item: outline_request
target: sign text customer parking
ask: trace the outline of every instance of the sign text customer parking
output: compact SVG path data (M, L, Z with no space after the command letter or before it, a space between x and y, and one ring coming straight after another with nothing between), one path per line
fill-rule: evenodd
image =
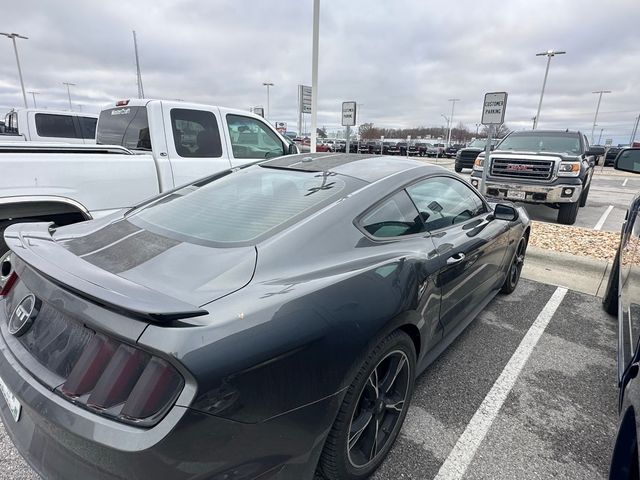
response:
M482 117L481 123L484 125L500 125L504 123L504 118L508 96L506 92L493 92L485 94Z

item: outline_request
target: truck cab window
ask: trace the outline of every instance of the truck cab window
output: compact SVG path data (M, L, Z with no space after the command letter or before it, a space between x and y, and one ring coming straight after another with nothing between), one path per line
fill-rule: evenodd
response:
M79 116L78 119L83 140L84 139L95 139L96 135L96 130L97 120L96 118Z
M212 112L188 109L171 109L171 121L175 147L178 155L182 157L195 158L209 158L222 156L222 148L218 124L215 116Z
M99 118L96 136L96 143L106 145L120 145L130 149L139 150L151 150L151 141L150 141L148 120L146 107L142 106L127 106L102 111Z
M260 120L249 117L229 114L227 120L230 138L233 151L233 156L238 159L248 158L249 159L263 159L285 155L287 152L280 138L266 125Z
M43 137L77 138L79 138L73 120L73 116L69 115L45 114L37 113L35 116L35 123L38 136Z

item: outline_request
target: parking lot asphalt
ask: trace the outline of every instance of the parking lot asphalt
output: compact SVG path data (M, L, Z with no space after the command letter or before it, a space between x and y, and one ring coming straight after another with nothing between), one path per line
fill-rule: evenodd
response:
M374 476L373 480L428 479L448 480L461 479L546 479L550 478L591 479L606 477L617 423L617 396L615 358L616 328L614 319L603 312L599 298L568 290L535 343L525 341L535 329L557 287L523 279L511 296L498 295L470 326L417 380L411 407L402 431L388 458ZM17 454L0 423L0 479L34 479L39 478ZM530 356L524 357L521 371L511 372L512 386L507 388L501 381L525 342L531 349ZM454 447L468 457L468 465L461 469L458 459L452 453ZM495 391L505 396L503 403L495 404ZM478 432L478 411L486 432ZM495 416L487 416L486 411L487 398ZM447 470L440 472L446 462Z
M615 361L616 344L615 321L603 312L598 298L571 291L567 292L533 349L494 418L478 443L478 437L482 432L482 418L486 416L486 398L495 395L495 386L521 343L555 291L557 287L523 280L512 296L498 296L450 347L418 378L410 411L400 436L386 461L374 476L376 480L403 479L547 479L551 478L584 479L606 478L617 422L617 395ZM470 458L466 468L461 467L458 456L451 452L456 447ZM504 393L504 384L499 384L498 392Z

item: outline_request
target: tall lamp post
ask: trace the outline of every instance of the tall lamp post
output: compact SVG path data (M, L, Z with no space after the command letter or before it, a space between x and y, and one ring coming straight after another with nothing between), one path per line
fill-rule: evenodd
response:
M70 93L70 86L76 86L76 84L67 82L63 82L64 85L66 85L67 89L68 96L69 106L70 111L73 111Z
M36 91L30 91L26 93L30 93L32 96L34 107L35 108L37 108L36 95L37 95L40 93Z
M461 100L457 98L448 99L448 101L452 103L451 116L450 115L449 129L447 142L447 146L451 146L451 137L453 122L455 103Z
M594 140L594 133L596 125L598 115L603 93L611 93L611 91L602 90L593 92L591 93L595 94L599 94L596 110L593 123L591 135L591 144L595 143Z
M22 73L20 64L16 42L16 38L24 39L28 39L28 37L20 35L16 33L6 33L0 32L0 34L12 40L16 59L19 76L22 92L25 108L28 108L26 93L24 85Z
M545 52L537 53L536 56L547 56L548 58L542 88L538 107L536 115L534 118L533 129L536 130L539 120L541 107L545 90L550 64L551 58L556 55L566 54L566 51L559 51L549 50Z
M270 87L274 86L274 83L270 82L265 82L264 81L263 86L265 86L267 90L267 110L266 115L268 122L270 119Z

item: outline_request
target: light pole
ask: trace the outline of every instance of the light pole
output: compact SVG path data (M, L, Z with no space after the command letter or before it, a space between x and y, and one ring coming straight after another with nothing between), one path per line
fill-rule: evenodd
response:
M636 118L636 120L634 128L633 128L629 144L632 146L633 146L637 132L640 121L640 116L639 114Z
M70 111L73 111L71 99L70 94L70 86L76 86L76 84L67 82L63 82L64 85L66 85L67 89L68 96L69 106Z
M604 128L601 128L600 131L599 139L597 144L600 145L601 143L601 141L603 133Z
M39 92L33 91L29 91L26 93L30 93L32 95L34 106L34 108L37 108L36 98L35 96L39 94Z
M312 39L312 94L311 117L311 127L310 152L315 154L317 145L317 115L318 93L318 71L319 49L319 30L320 8L320 0L313 0L313 16Z
M267 92L267 110L266 115L268 122L270 119L270 87L274 86L274 84L270 82L264 82L262 86L266 86Z
M595 94L599 94L596 110L593 123L591 135L591 142L593 145L594 141L594 133L597 120L598 112L599 114L599 109L603 93L611 93L611 91L602 90L593 92L591 93Z
M6 36L6 37L11 39L13 42L14 51L16 59L19 76L23 97L25 108L28 108L27 100L26 95L20 63L18 53L16 42L16 38L24 39L28 39L28 37L20 35L16 33L4 33L0 32L0 35Z
M441 117L443 117L447 123L446 122L447 128L446 126L447 130L449 129L449 125L450 119L446 115L442 114L441 113Z
M547 56L548 58L542 88L538 107L536 115L534 118L533 129L536 130L539 120L541 107L548 75L550 63L551 58L556 55L565 54L567 53L564 51L559 51L549 50L545 52L537 53L536 56Z
M452 102L451 117L450 116L449 129L447 142L447 146L451 146L451 137L453 122L455 103L461 100L453 97L452 99L448 99L449 102Z
M479 132L479 128L481 124L482 123L477 123L475 124L476 128L476 137L478 136Z

